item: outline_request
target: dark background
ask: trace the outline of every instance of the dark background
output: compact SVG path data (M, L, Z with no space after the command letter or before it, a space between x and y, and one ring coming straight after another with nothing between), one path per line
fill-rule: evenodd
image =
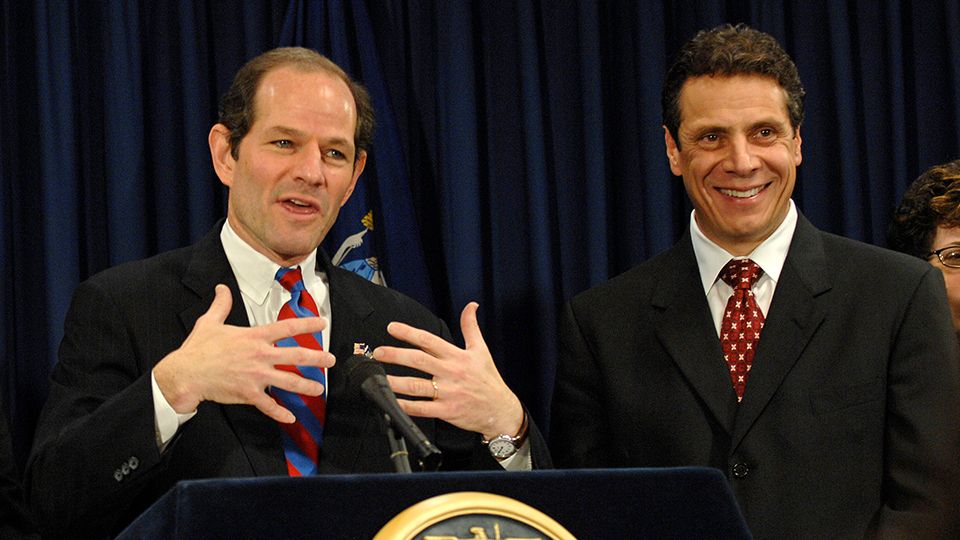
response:
M460 309L470 300L479 300L482 330L506 379L546 427L556 354L558 310L565 300L671 245L687 225L690 210L680 180L671 176L665 159L659 101L661 80L675 50L697 30L726 22L746 22L775 36L795 59L807 91L806 118L802 128L804 158L794 199L803 213L822 229L882 245L890 215L905 187L927 167L960 157L960 1L879 2L795 1L368 1L162 1L2 0L0 19L0 267L3 273L0 390L10 417L18 460L24 461L62 332L62 321L77 282L111 265L192 243L225 213L225 193L212 171L205 137L216 118L216 102L243 61L276 45L304 45L323 51L371 88L380 124L369 167L325 248L332 254L346 235L357 232L359 216L372 209L376 225L366 248L378 257L388 284L421 300L457 329Z

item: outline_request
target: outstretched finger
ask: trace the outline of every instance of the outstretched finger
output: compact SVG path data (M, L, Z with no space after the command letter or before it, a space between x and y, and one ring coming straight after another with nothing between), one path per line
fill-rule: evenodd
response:
M281 405L272 397L265 393L260 393L262 395L251 403L264 414L278 422L288 424L293 423L296 419L293 413Z
M319 396L323 394L324 390L324 386L318 381L303 375L301 372L292 366L284 366L280 365L271 376L268 380L271 388L283 390L291 393L309 396Z
M326 351L303 347L271 347L265 360L274 365L305 366L310 366L318 368L330 368L335 364L336 360L334 355Z
M410 348L387 346L380 346L375 349L373 353L374 358L381 362L408 367L422 372L432 376L438 374L438 371L442 369L442 363L438 361L436 357L426 352L414 348Z
M411 345L434 357L440 357L452 347L454 346L442 338L425 330L419 329L403 323L397 322L391 322L387 327L388 333L395 338Z
M413 397L431 399L437 392L431 379L419 377L407 377L388 375L387 378L389 385L395 394Z
M408 415L414 417L440 418L442 413L442 408L439 402L416 400L398 399L398 403L402 410Z
M320 317L305 317L303 318L294 318L281 320L262 326L256 327L262 334L263 338L274 343L283 339L299 335L317 333L321 332L326 326L326 320Z
M461 326L461 331L463 335L466 349L473 349L488 350L480 329L476 314L480 304L473 302L469 302L465 307L461 314L460 322Z

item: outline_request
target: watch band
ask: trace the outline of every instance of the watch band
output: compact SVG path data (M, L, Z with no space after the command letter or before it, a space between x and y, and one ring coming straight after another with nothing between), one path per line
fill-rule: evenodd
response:
M513 439L514 443L518 448L523 445L527 438L529 430L528 416L526 410L524 410L524 414L521 426L519 432Z
M506 438L513 442L517 447L521 446L525 442L528 435L529 428L528 421L528 415L525 409L521 425L517 434L513 436L502 433L496 436L491 439L481 438L481 443L484 445L488 445L493 440Z

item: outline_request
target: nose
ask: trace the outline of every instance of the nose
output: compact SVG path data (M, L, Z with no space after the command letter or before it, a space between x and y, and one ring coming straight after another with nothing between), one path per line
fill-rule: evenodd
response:
M759 160L754 153L754 149L745 136L739 136L737 137L731 137L727 155L724 161L724 168L728 173L743 177L748 176L755 170L759 168Z
M316 146L310 145L305 145L298 153L297 158L297 162L294 169L295 178L299 181L312 185L320 185L324 183L323 154L322 150Z

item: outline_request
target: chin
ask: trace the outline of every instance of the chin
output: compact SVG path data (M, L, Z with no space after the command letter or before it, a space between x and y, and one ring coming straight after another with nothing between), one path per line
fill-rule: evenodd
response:
M274 244L273 251L278 254L282 254L285 259L292 259L300 257L305 257L315 249L319 245L320 241L314 242L310 239L306 239L293 241L288 237Z

